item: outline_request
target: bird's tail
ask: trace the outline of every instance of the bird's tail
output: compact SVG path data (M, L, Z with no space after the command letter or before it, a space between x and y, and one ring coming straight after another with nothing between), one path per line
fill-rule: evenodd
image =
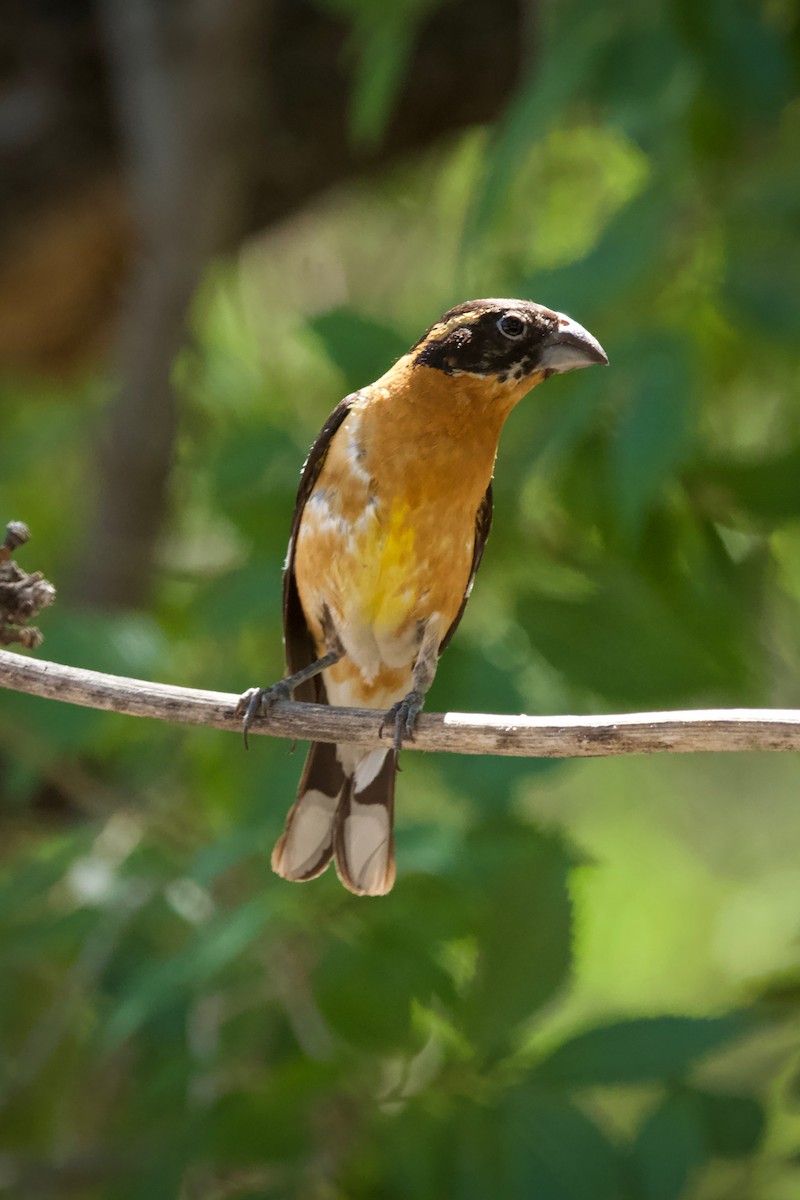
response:
M273 850L272 867L282 877L295 881L307 881L321 874L333 856L340 880L350 891L360 895L382 895L391 890L395 877L393 824L396 757L394 751L376 749L365 754L354 747L314 742L310 749L295 803L288 815L284 831Z
M395 878L394 837L393 831L396 754L393 750L375 749L361 757L356 764L336 811L333 846L336 869L341 881L347 889L359 895L382 895L391 891Z

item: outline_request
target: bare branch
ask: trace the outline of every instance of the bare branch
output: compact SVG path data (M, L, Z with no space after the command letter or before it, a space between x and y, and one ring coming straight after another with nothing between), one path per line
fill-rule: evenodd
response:
M0 547L0 644L8 645L18 643L29 649L36 649L43 640L40 631L28 623L44 608L53 603L56 594L53 586L43 577L42 572L26 573L10 558L12 552L25 544L30 538L28 527L21 521L12 521L7 524L5 538Z
M454 713L421 715L413 746L419 750L529 757L587 757L660 752L800 750L800 710L719 709L587 716L556 716L544 717ZM34 659L0 649L0 686L92 708L173 722L239 732L242 723L234 714L238 695L204 691L109 675ZM376 711L279 701L267 720L256 720L250 732L286 738L391 746L392 732L381 735Z

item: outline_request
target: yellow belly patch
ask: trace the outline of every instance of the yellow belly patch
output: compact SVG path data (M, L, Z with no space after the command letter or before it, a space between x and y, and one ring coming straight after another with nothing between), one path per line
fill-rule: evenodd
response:
M376 631L396 629L406 621L419 598L417 584L418 561L415 551L415 532L410 523L410 509L407 503L395 501L390 509L388 525L373 521L355 546L359 566L349 581L364 618Z

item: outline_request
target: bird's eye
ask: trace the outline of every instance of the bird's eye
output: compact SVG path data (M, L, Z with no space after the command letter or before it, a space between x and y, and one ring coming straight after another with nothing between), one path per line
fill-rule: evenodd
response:
M516 340L524 336L526 329L526 323L519 317L512 314L505 314L497 321L497 328L503 336L512 340Z

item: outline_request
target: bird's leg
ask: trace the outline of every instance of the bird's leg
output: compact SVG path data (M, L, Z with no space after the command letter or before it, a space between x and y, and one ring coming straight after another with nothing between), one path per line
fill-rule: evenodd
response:
M296 687L317 675L340 660L343 654L342 649L328 651L326 655L289 676L268 687L253 687L248 689L240 696L233 715L243 717L243 731L245 748L248 744L248 732L255 718L266 715L273 704L280 700L290 699L293 691Z
M404 738L414 741L414 730L417 718L423 708L426 695L434 679L438 660L439 641L438 630L432 622L424 627L420 646L412 673L412 689L384 715L380 728L381 734L389 725L394 727L394 747L396 752L400 751Z

